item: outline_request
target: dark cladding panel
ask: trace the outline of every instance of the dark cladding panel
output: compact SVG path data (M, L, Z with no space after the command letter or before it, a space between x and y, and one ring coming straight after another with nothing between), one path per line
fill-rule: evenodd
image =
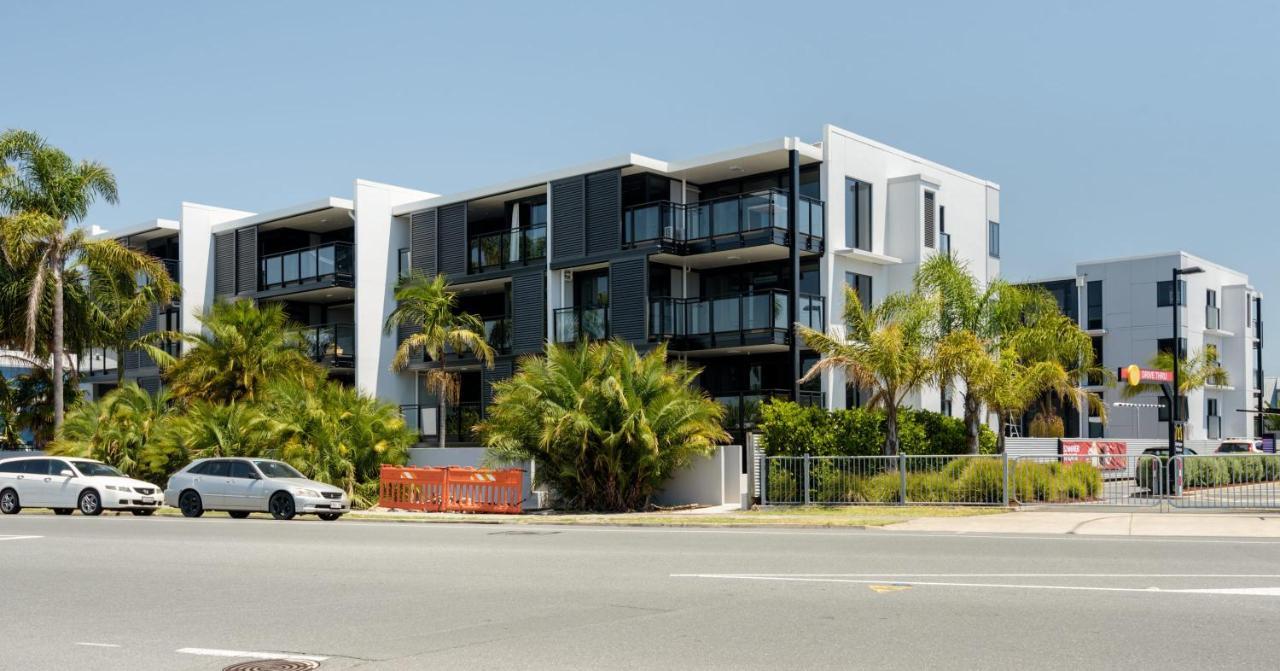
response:
M425 211L413 213L410 218L410 265L413 270L429 276L434 276L437 272L437 211L433 209Z
M439 208L438 220L439 272L454 276L466 275L467 269L467 203L459 203Z
M512 307L512 329L511 344L515 352L541 351L545 339L546 295L544 273L535 273L516 274L512 279L511 301Z
M495 360L493 369L482 369L482 395L485 408L492 403L494 396L493 383L502 380L509 379L513 374L513 365L512 360Z
M257 247L257 227L247 227L236 230L236 293L241 295L256 292L258 288L258 271L259 263Z
M235 294L236 288L236 273L235 232L227 232L214 235L214 297L227 297Z
M586 178L581 175L552 182L550 189L550 213L552 261L582 257L586 252L585 242L586 206Z
M610 335L637 342L645 340L647 335L645 325L646 311L647 269L648 265L646 257L636 257L612 262L609 271Z
M621 171L616 169L586 176L586 254L591 255L611 252L620 249L621 215Z

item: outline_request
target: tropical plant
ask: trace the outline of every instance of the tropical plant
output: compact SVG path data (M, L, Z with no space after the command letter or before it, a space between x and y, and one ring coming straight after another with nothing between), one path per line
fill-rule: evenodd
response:
M114 466L130 476L145 480L161 480L170 474L165 470L154 470L142 454L166 428L166 422L176 416L177 412L167 389L152 395L132 381L128 381L99 400L82 402L72 407L60 432L49 451L53 454L92 458Z
M641 356L630 344L620 341L599 341L571 347L549 345L544 356L523 357L514 377L494 384L495 398L478 429L492 464L534 460L537 482L550 485L569 507L600 510L634 510L646 507L652 496L675 472L730 438L721 426L725 410L705 394L695 382L699 370L677 361L667 362L665 344Z
M28 293L24 349L31 354L37 353L40 318L47 306L52 313L49 352L52 370L52 423L55 428L61 425L64 416L65 312L65 290L68 271L81 265L158 276L165 270L155 259L110 240L90 241L85 230L78 226L98 198L114 204L117 200L116 177L102 164L90 161L75 162L64 152L47 144L39 135L26 131L10 130L0 134L0 190L0 238L10 264L19 265L18 260L27 260L35 265ZM45 285L52 285L52 306L45 305Z
M1071 386L1067 371L1057 361L1027 361L1013 345L1007 345L1001 352L999 358L991 363L992 368L982 376L984 387L980 392L987 401L989 409L996 414L998 425L1001 429L997 434L997 451L1003 453L1005 449L1005 435L1004 426L1023 413L1045 394L1046 389L1064 389Z
M859 408L828 410L820 407L776 399L772 399L761 406L761 418L756 427L762 438L762 446L768 455L869 456L882 453L885 440L884 411ZM903 408L899 415L899 431L900 451L905 454L958 455L967 453L964 423L959 419L931 411ZM980 452L989 454L995 452L997 439L991 428L980 426Z
M50 368L41 362L32 362L36 364L27 372L18 376L15 381L17 389L17 402L20 408L18 428L28 430L32 434L33 444L36 449L42 449L52 441L56 433L54 415L54 395L56 387ZM78 386L62 385L61 394L62 403L66 407L71 407L80 401L82 395Z
M392 362L392 370L403 371L417 352L423 352L437 365L425 371L425 382L428 390L437 397L440 419L446 417L447 404L457 402L459 389L458 375L448 368L447 356L451 353L471 352L485 367L493 368L494 351L485 338L482 320L474 315L458 311L456 294L448 290L445 276L428 277L420 273L414 272L401 278L395 290L396 305L384 324L385 332L390 333L400 327L415 329L399 346ZM439 432L440 448L446 445L445 430Z
M239 456L279 458L284 425L253 403L236 401L218 402L195 400L181 411L165 421L162 430L141 450L145 467L156 473L170 474L196 458Z
M1084 386L1109 386L1115 381L1114 373L1099 366L1090 335L1080 329L1074 319L1054 311L1036 313L1033 323L1027 328L1019 330L1010 336L1009 343L1021 359L1029 365L1039 362L1053 365L1061 370L1045 374L1043 379L1046 385L1039 396L1038 415L1045 418L1057 415L1057 403L1070 402L1083 414L1098 417L1105 424L1108 419L1107 407L1100 395Z
M157 337L188 343L188 351L178 359L152 347L152 355L161 366L167 383L178 400L185 402L198 399L215 403L257 400L269 382L279 379L292 379L315 385L324 378L324 370L311 359L304 336L290 325L281 304L271 303L260 306L251 301L217 301L210 310L198 318L204 328L200 334L166 332Z
M23 406L19 387L16 380L9 380L0 374L0 449L15 450L25 446L25 441L22 436Z
M950 386L959 381L962 392L963 418L966 429L966 443L970 454L978 454L980 427L984 421L983 407L989 400L983 392L991 387L988 377L994 374L1004 339L1014 332L1036 327L1040 322L1035 315L1056 311L1056 305L1046 293L1029 291L998 279L980 283L964 262L949 254L938 254L923 262L914 278L917 291L934 295L938 313L938 328L941 338L938 348L937 380L941 386Z
M865 308L854 289L847 288L843 314L844 330L834 328L825 333L800 325L797 329L808 345L822 357L800 381L804 383L828 370L843 369L848 383L869 391L871 395L868 407L881 408L885 411L885 431L884 454L896 454L899 448L898 417L901 406L908 396L936 375L934 301L918 292L890 295L873 308Z
M278 422L278 434L281 440L280 456L310 478L338 486L355 496L358 484L378 481L382 464L400 465L405 462L408 448L416 441L416 433L407 429L397 408L332 381L313 387L295 381L286 380L271 384L261 404L265 413Z
M1228 371L1219 364L1216 351L1211 346L1194 351L1189 358L1181 358L1178 363L1179 393L1185 395L1210 385L1217 386L1227 386L1230 382ZM1173 353L1162 350L1148 361L1148 367L1169 372L1173 370ZM1128 399L1139 395L1160 392L1160 385L1151 383L1142 383L1138 385L1125 385L1122 393Z
M155 314L158 307L170 302L179 290L167 272L154 277L121 271L112 267L101 268L90 268L89 295L89 311L99 343L113 349L119 359L128 351L141 350L155 357L156 349L150 334L139 335L146 322ZM123 385L125 370L124 365L116 365L117 386Z

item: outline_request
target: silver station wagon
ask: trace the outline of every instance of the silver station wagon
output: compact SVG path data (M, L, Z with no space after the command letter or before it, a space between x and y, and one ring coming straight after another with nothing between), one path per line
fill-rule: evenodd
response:
M243 519L253 512L269 512L275 519L288 520L299 514L315 514L323 520L331 521L350 511L350 500L341 488L307 479L292 466L277 460L241 458L208 458L194 461L171 477L165 487L164 498L167 505L178 507L186 517L200 517L206 511L226 511L232 518Z

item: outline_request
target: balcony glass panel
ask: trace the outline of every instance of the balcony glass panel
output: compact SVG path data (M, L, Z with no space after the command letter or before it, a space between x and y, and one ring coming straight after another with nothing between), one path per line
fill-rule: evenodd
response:
M324 276L334 274L336 269L336 256L334 247L322 247L317 250L317 276Z
M711 300L713 325L717 332L736 331L740 330L740 314L741 298L736 296Z
M299 278L299 255L295 254L289 254L281 257L283 268L283 283L289 283L297 282Z
M1220 329L1220 308L1213 306L1206 306L1206 328L1211 329Z
M303 250L299 255L300 275L304 277L316 277L318 274L318 254L316 249Z
M608 338L608 307L573 307L556 309L554 317L555 323L554 331L557 342L568 343L576 342L580 340L596 340Z
M280 257L267 258L264 264L265 270L264 276L266 285L279 285L282 281L282 261Z
M535 227L505 230L473 236L469 242L469 251L468 255L470 272L479 272L506 267L512 265L524 265L533 260L546 258L546 226L542 225Z
M736 198L714 201L710 206L712 227L712 235L717 236L738 233L740 224L740 201Z
M271 288L327 279L335 279L341 277L350 278L353 273L353 252L351 243L328 243L328 244L285 252L264 257L260 263L260 288Z

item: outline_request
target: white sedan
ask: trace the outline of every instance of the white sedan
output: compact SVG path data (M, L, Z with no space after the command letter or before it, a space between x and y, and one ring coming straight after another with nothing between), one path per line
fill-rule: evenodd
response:
M99 515L104 510L128 510L137 515L151 515L164 501L159 487L146 482L126 477L114 467L89 459L39 456L11 458L0 461L0 513L16 514L24 507L53 509L57 515L68 515L76 508L86 515Z

